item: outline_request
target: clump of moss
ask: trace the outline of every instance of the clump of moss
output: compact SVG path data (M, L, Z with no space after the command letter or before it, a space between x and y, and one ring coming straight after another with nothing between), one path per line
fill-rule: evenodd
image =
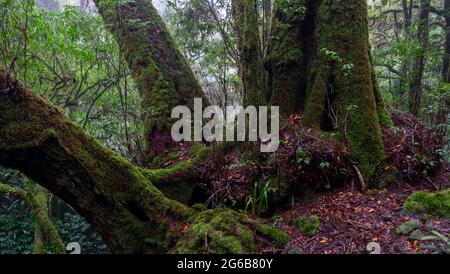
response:
M319 217L315 215L312 215L308 217L304 216L299 216L295 221L295 223L298 229L304 234L308 235L309 236L315 236L320 228L320 221Z
M207 209L205 205L200 203L199 203L192 205L192 207L191 208L196 211L201 212L207 210Z
M224 208L218 208L210 210L202 211L195 215L190 220L191 224L180 241L179 239L176 246L170 253L189 254L195 253L206 254L231 254L256 253L255 237L255 233L266 236L274 241L275 245L279 247L285 245L289 239L287 234L275 228L268 225L262 224L255 220L249 219L246 215Z
M405 200L403 207L406 211L416 213L427 213L431 215L448 218L450 218L450 188L442 191L433 193L421 192L415 192Z
M234 254L251 253L255 252L255 245L252 231L240 221L244 217L230 210L224 209L216 209L201 212L192 219L192 223L183 238L177 242L177 247L171 252L184 254L188 253L207 253L230 254Z
M274 227L267 225L261 225L257 227L258 232L273 239L277 247L282 247L287 244L289 239L288 235L284 232Z

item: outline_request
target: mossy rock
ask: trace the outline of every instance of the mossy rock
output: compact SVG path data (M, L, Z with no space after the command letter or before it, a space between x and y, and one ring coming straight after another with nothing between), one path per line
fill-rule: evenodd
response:
M197 214L190 220L191 224L183 237L177 242L176 246L170 253L187 254L239 254L256 253L255 234L264 236L272 240L276 246L281 247L288 243L288 235L280 230L271 226L259 223L258 221L250 219L244 215L228 209L222 208L203 211Z
M418 220L410 220L403 223L399 226L397 227L396 232L397 234L402 235L408 235L420 227L420 224Z
M417 229L415 230L410 234L409 239L414 240L421 240L427 235L419 229Z
M295 223L300 232L309 236L313 236L317 234L317 233L320 228L320 221L319 217L315 215L312 215L308 217L304 216L299 216L295 221Z
M405 200L403 207L406 211L413 213L426 213L435 216L447 218L450 218L450 188L442 191L433 193L421 192L415 192Z

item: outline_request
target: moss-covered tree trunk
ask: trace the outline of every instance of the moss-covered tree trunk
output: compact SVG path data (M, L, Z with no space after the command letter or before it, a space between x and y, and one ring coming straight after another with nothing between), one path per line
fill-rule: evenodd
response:
M47 253L47 245L46 245L44 228L37 222L35 222L34 240L33 253L38 254L43 254ZM48 214L48 194L45 189L39 186L37 186L34 190L34 191L29 188L28 187L28 192L32 191L37 203L40 205L42 211L43 211Z
M280 114L286 117L293 114L303 112L305 103L308 71L308 67L315 55L315 31L317 20L317 11L320 1L310 1L298 0L292 1L276 0L274 3L274 14L271 28L272 28L265 65L268 72L268 88L272 105L280 106Z
M15 188L0 182L0 193L10 195L26 202L31 209L35 220L35 229L33 253L38 254L47 253L47 247L51 247L51 251L56 254L65 254L65 248L58 232L52 222L48 214L47 199L47 191L41 187L33 185L26 179L25 186L25 190Z
M174 143L170 135L171 125L170 120L172 108L179 105L193 106L193 97L203 98L203 105L209 104L193 72L180 52L157 11L149 0L135 0L131 1L111 0L94 0L107 27L112 33L116 39L132 73L141 95L144 117L146 149L150 159L173 147Z
M363 0L337 0L332 1L300 0L296 1L278 1L272 31L272 39L268 65L270 84L272 95L272 104L279 105L283 114L303 113L303 122L307 125L326 131L340 133L341 139L345 142L365 177L370 179L384 159L384 150L380 128L381 124L390 125L390 118L386 110L372 67L368 37L368 24L367 3Z
M265 105L267 101L265 74L263 67L263 55L260 36L259 25L259 16L257 6L259 1L253 0L232 0L232 10L234 22L234 28L237 38L237 45L239 61L239 72L242 83L243 91L242 96L244 106L253 105Z
M425 61L425 55L428 47L429 25L430 0L420 0L419 18L417 24L417 41L419 44L419 50L415 56L410 78L409 89L409 111L413 114L417 116L419 113L421 103L422 91L422 80L424 71Z
M447 83L450 83L450 34L450 0L445 0L444 3L444 8L443 13L445 21L445 47L443 59L442 74L443 81Z
M233 211L223 209L208 211L202 209L195 210L165 197L152 183L150 179L166 178L163 170L156 172L147 172L131 164L84 133L82 129L67 119L60 110L32 92L4 70L0 69L0 105L3 109L0 113L0 165L20 170L26 175L68 203L92 225L102 236L112 251L116 253L186 252L239 253L255 251L254 234L265 235L279 244L285 244L287 235L269 226L261 224ZM12 192L0 185L0 191Z

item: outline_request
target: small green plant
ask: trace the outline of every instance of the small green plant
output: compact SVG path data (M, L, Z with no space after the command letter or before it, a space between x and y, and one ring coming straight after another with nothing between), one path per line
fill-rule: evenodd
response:
M306 15L307 9L302 2L303 1L295 0L285 0L280 2L279 7L280 10L287 14L293 15L297 17L303 18Z
M297 159L297 163L300 164L309 165L311 162L311 158L309 152L305 150L302 148L298 148L296 152Z
M345 76L346 76L350 75L353 69L354 65L351 63L345 63L347 64L343 64L342 69L343 72Z
M317 233L320 228L320 221L319 217L315 215L312 215L308 217L304 216L299 216L295 221L295 223L300 232L307 235L311 237L317 234Z
M330 163L328 162L321 162L319 168L320 166L320 169L324 170L329 168L330 167Z
M272 184L272 179L270 179L264 184L262 188L260 188L258 182L255 183L253 191L251 195L247 197L246 205L245 210L246 212L251 208L253 214L258 214L258 216L262 209L267 210L269 207L269 193L275 190L269 186Z
M342 62L342 59L339 53L336 52L328 49L327 48L323 48L319 51L323 54L330 60L335 62L338 63Z

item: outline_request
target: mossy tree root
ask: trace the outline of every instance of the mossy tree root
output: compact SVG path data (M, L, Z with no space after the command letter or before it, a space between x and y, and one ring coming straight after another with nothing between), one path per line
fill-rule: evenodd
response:
M142 173L150 180L155 187L162 191L165 196L169 198L185 204L192 204L195 193L201 186L202 177L196 172L195 168L198 163L206 158L210 152L208 148L194 142L190 150L190 159L182 161L170 167L161 169L141 169Z

